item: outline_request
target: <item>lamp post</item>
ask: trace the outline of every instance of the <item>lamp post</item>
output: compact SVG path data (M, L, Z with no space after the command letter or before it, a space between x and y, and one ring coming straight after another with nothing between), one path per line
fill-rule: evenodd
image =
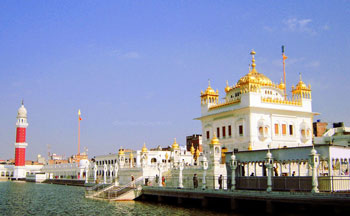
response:
M232 172L231 175L231 191L234 191L236 186L235 175L236 170L237 166L237 162L236 157L234 154L234 152L232 152L232 154L230 162L231 172Z
M268 144L268 151L265 158L265 163L268 170L267 177L267 188L266 190L267 192L271 192L272 190L272 176L273 160L272 155L270 151L270 147Z
M113 181L113 177L112 173L113 169L113 165L111 163L109 167L110 180L111 184Z
M162 178L161 167L161 163L159 162L157 163L157 167L159 174L159 179L160 179L159 183L159 187L162 187Z
M179 164L179 188L183 188L184 187L183 184L183 178L182 173L184 168L184 164L182 160Z
M106 184L106 180L107 168L107 164L104 164L104 184Z
M94 181L96 184L97 176L97 166L96 161L93 168L94 170Z
M89 166L88 164L85 168L85 183L88 183L89 173Z
M114 167L115 179L115 186L119 186L119 180L118 177L119 179L118 175L119 167L118 162L116 162Z
M203 168L204 172L203 170L202 186L202 190L205 190L206 188L206 171L208 168L208 162L206 157L204 156L203 155L203 160L201 161L202 163Z
M312 193L319 193L318 184L318 180L317 169L319 165L319 153L318 155L316 149L315 151L314 144L311 151L311 154L309 154L309 163L312 168Z

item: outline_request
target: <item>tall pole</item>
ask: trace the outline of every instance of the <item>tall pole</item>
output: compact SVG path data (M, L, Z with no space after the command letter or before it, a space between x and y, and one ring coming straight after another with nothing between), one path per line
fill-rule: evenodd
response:
M287 56L285 56L284 51L284 45L282 45L282 49L283 65L283 70L284 86L284 97L285 101L287 99L286 86L286 78L285 65L285 61L287 58Z
M78 113L78 155L80 155L80 126L81 116L81 112L79 108Z

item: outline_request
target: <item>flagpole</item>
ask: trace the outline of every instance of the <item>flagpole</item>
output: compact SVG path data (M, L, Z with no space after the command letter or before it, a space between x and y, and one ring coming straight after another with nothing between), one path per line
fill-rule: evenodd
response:
M81 118L80 117L81 113L79 108L78 115L78 155L80 155L80 120Z
M284 85L284 97L285 101L287 99L286 86L286 78L285 65L285 61L287 58L287 56L285 56L284 51L284 45L282 45L282 51L283 65L283 69Z

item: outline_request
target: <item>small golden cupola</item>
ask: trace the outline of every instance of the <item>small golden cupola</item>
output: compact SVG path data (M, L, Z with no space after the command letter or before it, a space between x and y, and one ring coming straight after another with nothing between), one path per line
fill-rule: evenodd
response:
M193 142L190 149L191 154L194 155L195 153L195 149L193 145Z
M143 153L147 153L148 151L147 147L146 149L146 144L144 142L144 144L141 151Z
M215 133L210 143L211 145L220 144L219 141L219 140L216 135Z
M123 148L120 148L118 154L120 155L124 155L125 153Z
M218 102L219 97L219 93L217 89L215 92L213 88L212 90L210 83L210 79L208 82L208 86L205 92L201 91L201 104L207 104L212 103L217 104Z
M228 93L231 89L231 88L228 83L228 79L226 82L225 92Z
M269 86L273 85L272 81L267 77L263 74L258 72L256 69L255 56L256 53L253 49L250 54L252 55L252 61L251 68L249 71L249 73L244 76L238 81L236 86L241 88L242 90L242 92L247 92L252 91L257 92L260 88L262 86Z
M311 99L311 87L310 83L308 86L302 81L302 77L300 73L299 75L299 81L295 88L293 85L292 88L292 95L293 99L299 99L303 98L307 99Z
M174 141L172 145L172 149L175 149L173 150L178 149L179 149L179 146L177 142L176 143L176 138L174 138Z
M285 84L282 80L281 78L281 81L279 85L278 86L279 89L284 90L285 88Z

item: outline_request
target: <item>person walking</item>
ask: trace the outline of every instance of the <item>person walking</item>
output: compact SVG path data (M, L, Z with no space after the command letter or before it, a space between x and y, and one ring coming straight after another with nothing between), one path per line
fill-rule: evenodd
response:
M218 179L219 187L220 191L222 188L222 179L223 181L222 177L223 178L221 174Z
M166 177L162 176L162 186L165 187L165 178Z
M160 176L156 175L156 178L155 181L157 185L159 182L159 177Z
M136 187L135 183L135 179L133 175L131 175L131 177L132 187L135 188Z
M194 189L198 188L198 181L197 174L194 174L193 179L193 181Z

